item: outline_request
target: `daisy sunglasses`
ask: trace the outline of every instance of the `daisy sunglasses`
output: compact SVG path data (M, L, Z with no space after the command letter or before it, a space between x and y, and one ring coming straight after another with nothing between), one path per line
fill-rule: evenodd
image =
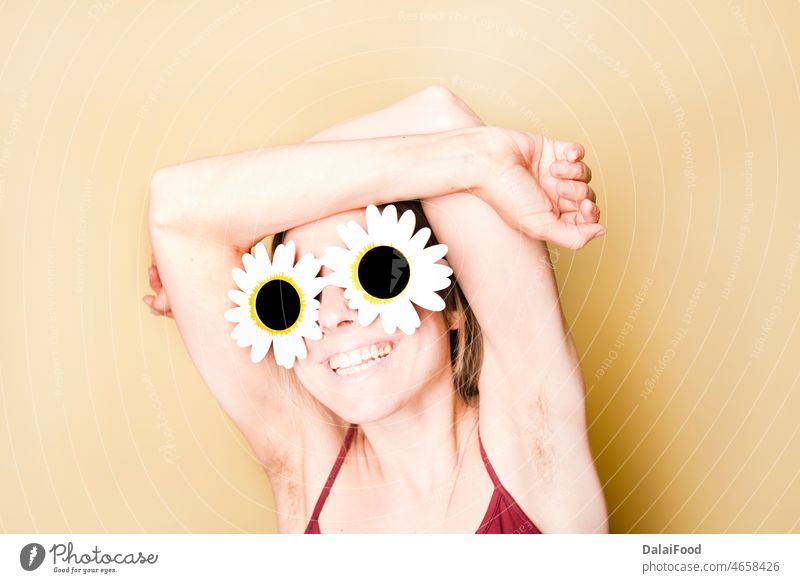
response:
M234 268L231 273L238 288L229 291L229 298L238 306L225 311L225 320L237 323L231 335L239 347L250 347L250 359L254 364L263 360L271 347L277 364L288 369L293 367L295 360L307 358L305 339L318 340L323 337L319 323L319 296L324 288L331 285L342 288L349 308L357 312L360 326L369 326L378 316L386 332L391 335L398 329L410 336L422 324L412 303L430 311L443 311L446 303L436 292L450 286L452 269L439 261L447 254L447 245L441 244L425 247L432 233L427 226L415 231L416 220L413 211L407 209L398 220L396 206L388 204L382 214L375 205L366 208L367 231L354 221L336 226L344 247L327 247L322 258L308 253L295 262L295 242L289 241L276 246L271 262L264 243L257 243L252 254L246 253L242 258L244 269ZM329 276L317 277L322 265L330 268Z

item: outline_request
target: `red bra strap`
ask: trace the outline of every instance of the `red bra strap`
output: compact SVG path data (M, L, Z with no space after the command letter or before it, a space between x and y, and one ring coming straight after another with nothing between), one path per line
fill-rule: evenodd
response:
M343 463L355 434L356 424L351 424L348 430L343 443L341 447L336 461L332 469L319 497L310 520L309 529L312 524L317 522L320 512Z
M491 464L485 451L480 437L480 428L478 424L478 437L481 455L483 459L486 468L490 476L495 488L502 487L498 477L494 469Z

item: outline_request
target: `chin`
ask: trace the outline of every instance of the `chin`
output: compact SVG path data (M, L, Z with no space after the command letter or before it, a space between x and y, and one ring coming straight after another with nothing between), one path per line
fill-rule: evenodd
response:
M400 403L390 403L368 402L371 400L364 400L358 403L352 403L342 404L342 407L334 411L343 419L349 423L353 423L360 426L378 422L389 417L401 407Z
M399 374L395 371L387 370L381 374L377 374L369 378L333 387L327 385L324 396L320 394L320 400L331 410L344 420L360 425L376 422L389 417L401 409L408 399L413 398L408 389L413 383L405 381L405 375Z
M389 362L384 366L376 367L362 375L353 375L347 378L338 378L331 370L323 371L317 370L312 374L303 374L311 371L297 371L302 385L321 403L345 421L361 425L376 422L391 416L403 407L408 400L413 398L414 387L421 389L414 381L412 371L407 367L386 366Z

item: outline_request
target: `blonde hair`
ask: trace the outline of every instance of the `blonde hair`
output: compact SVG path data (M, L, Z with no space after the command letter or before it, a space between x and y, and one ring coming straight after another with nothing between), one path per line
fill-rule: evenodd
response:
M445 301L445 317L448 324L458 323L449 333L450 356L454 385L458 394L466 404L471 404L479 392L478 385L483 359L483 342L480 326L454 274L449 287L438 292ZM415 214L417 231L424 227L432 228L423 210L420 200L392 202L400 215L407 210L411 210ZM296 375L278 366L279 377L283 384L297 389ZM272 252L285 240L285 231L276 234L272 239L270 246ZM432 229L428 245L439 244ZM380 205L381 209L387 205Z

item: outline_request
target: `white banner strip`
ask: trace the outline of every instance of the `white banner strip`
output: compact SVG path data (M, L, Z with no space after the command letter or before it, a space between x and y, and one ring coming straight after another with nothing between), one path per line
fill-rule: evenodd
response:
M87 581L130 582L176 581L191 577L229 581L374 581L378 582L477 581L739 581L800 582L800 535L552 535L530 536L423 535L184 535L16 534L0 536L0 581Z

